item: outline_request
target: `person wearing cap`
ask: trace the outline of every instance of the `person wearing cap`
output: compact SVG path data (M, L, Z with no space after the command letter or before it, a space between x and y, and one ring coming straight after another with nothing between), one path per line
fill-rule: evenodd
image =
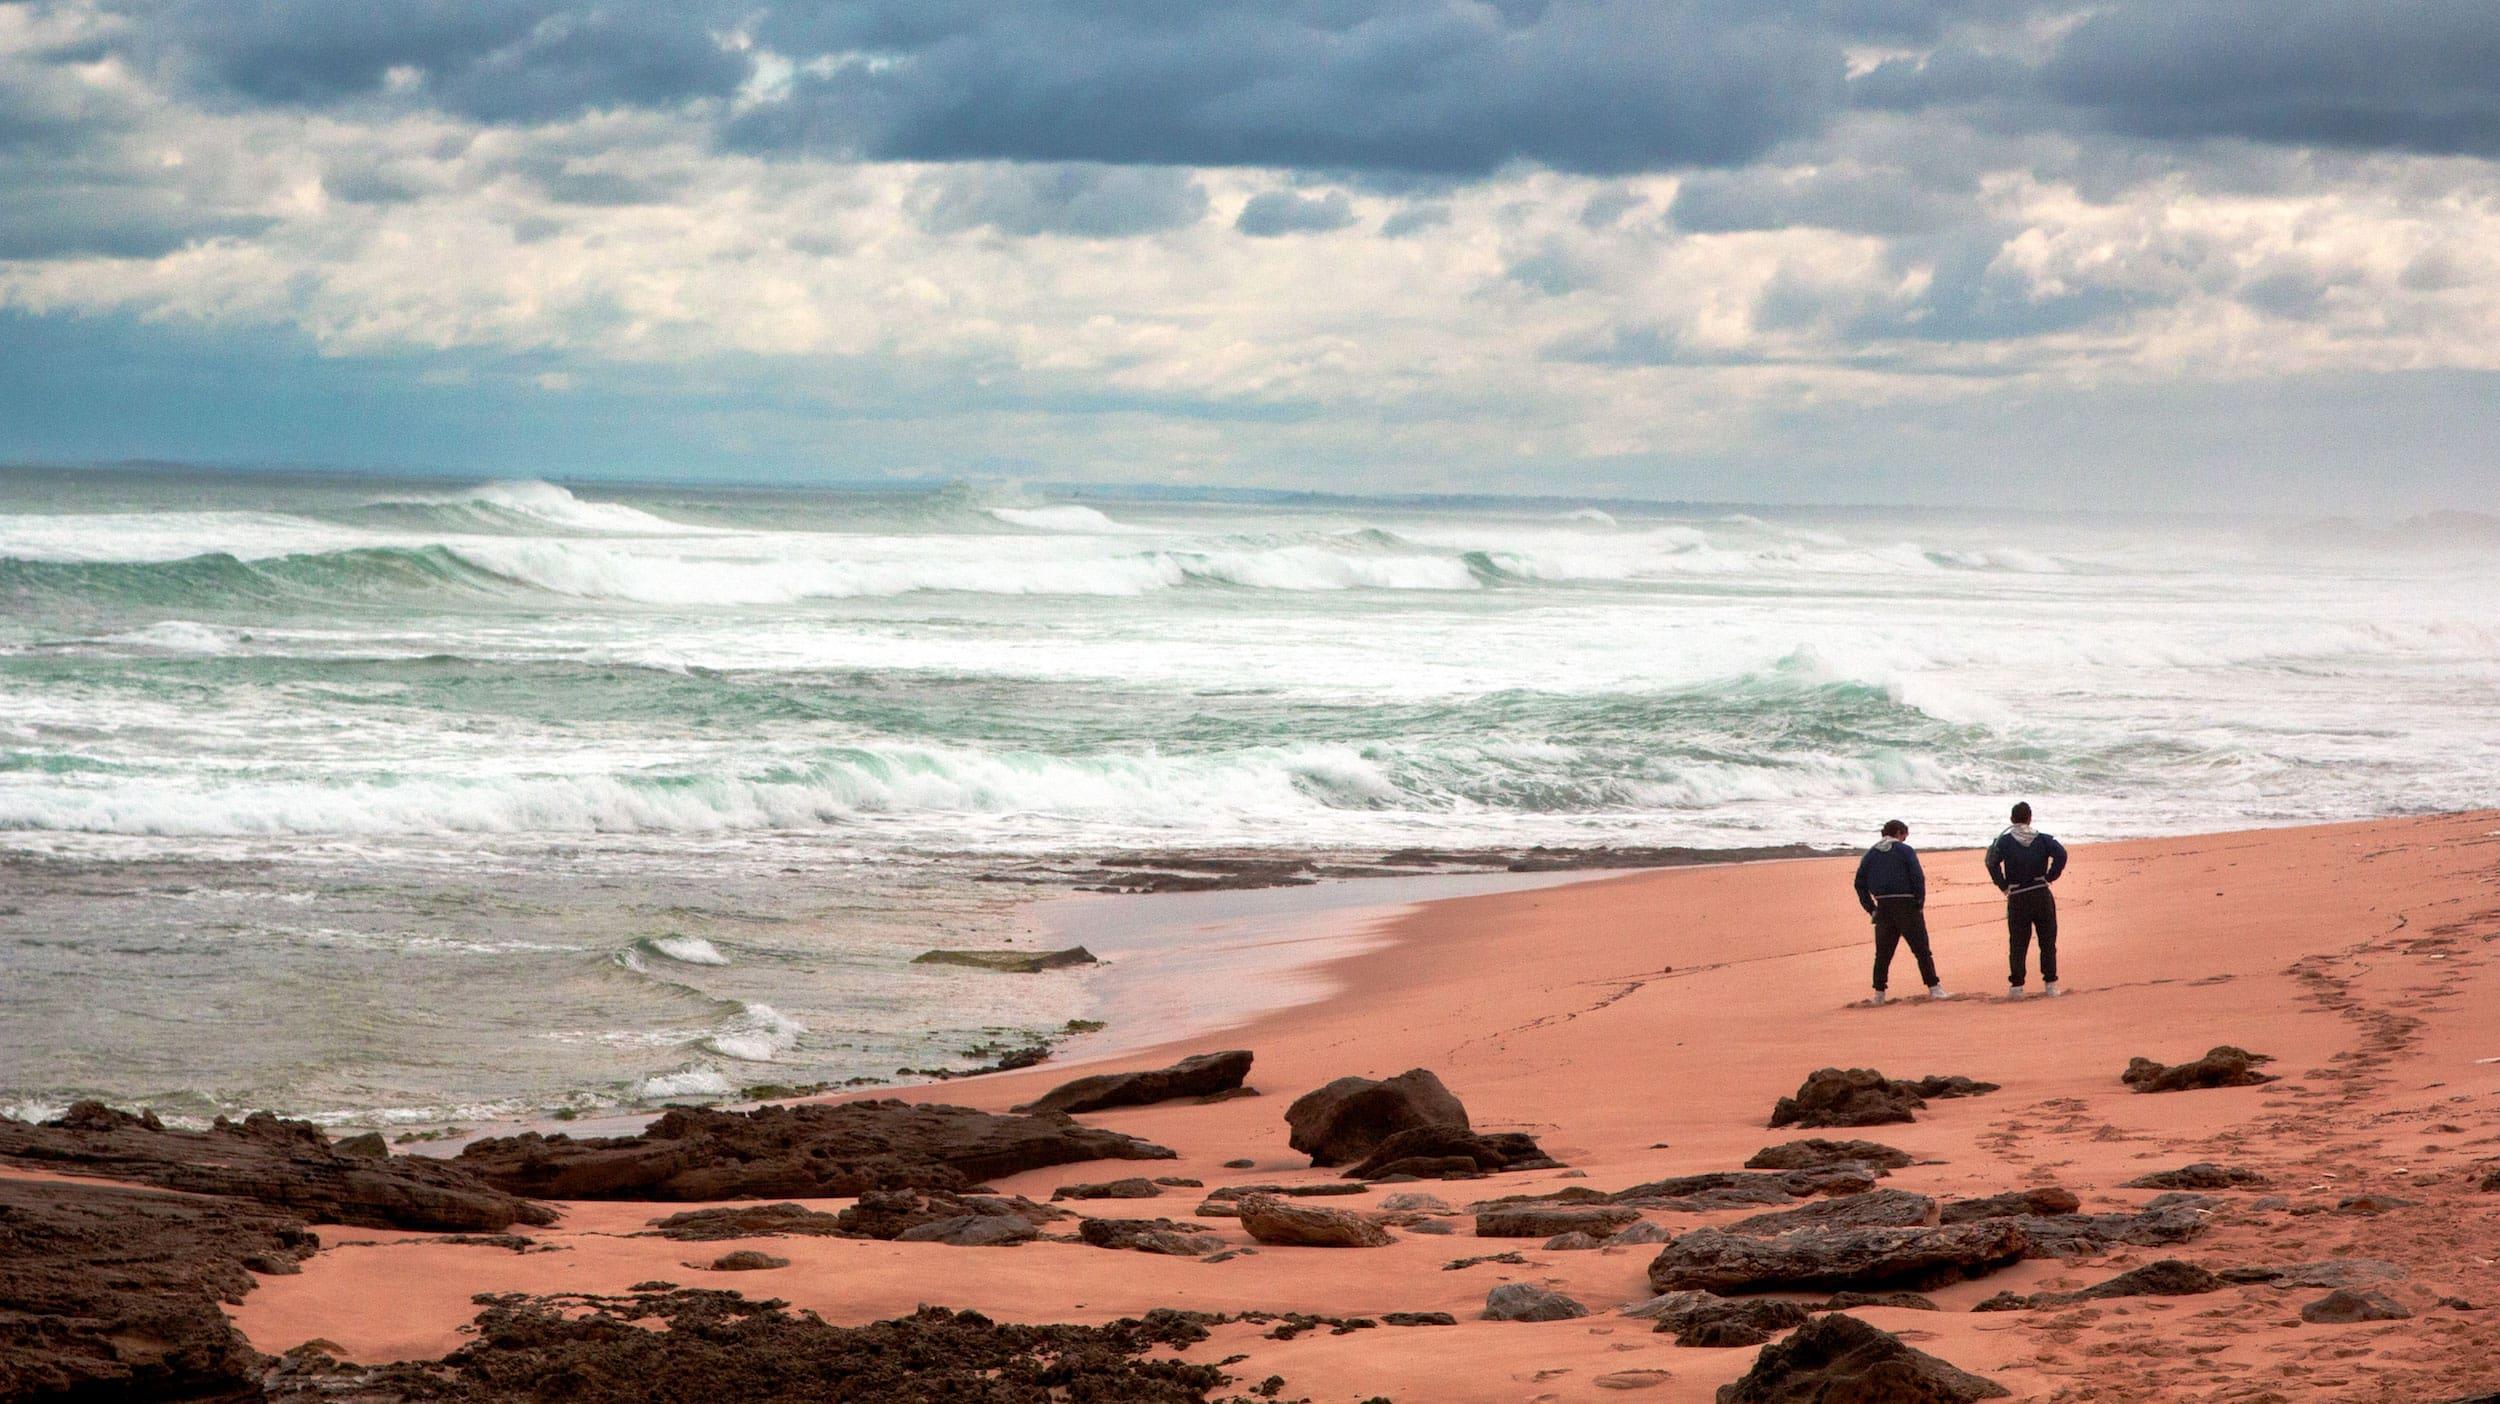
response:
M1875 950L1873 972L1874 1004L1886 1003L1889 970L1898 945L1907 942L1931 999L1947 999L1935 966L1923 913L1927 884L1917 854L1907 842L1908 826L1898 819L1883 824L1879 841L1865 853L1858 867L1854 887L1861 906L1873 919Z

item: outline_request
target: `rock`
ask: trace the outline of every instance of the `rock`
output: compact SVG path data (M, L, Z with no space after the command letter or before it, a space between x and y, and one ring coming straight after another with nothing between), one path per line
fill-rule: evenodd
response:
M1816 1138L1785 1142L1761 1149L1745 1162L1746 1168L1761 1170L1808 1170L1840 1165L1861 1165L1879 1173L1908 1166L1913 1162L1909 1154L1892 1147L1868 1140L1832 1140Z
M559 1199L725 1200L741 1198L858 1196L870 1190L908 1188L958 1191L987 1179L1079 1161L1173 1159L1173 1151L1116 1132L1083 1126L1063 1114L999 1115L956 1106L885 1099L849 1103L768 1106L741 1113L689 1107L673 1108L636 1136L586 1139L534 1133L473 1143L456 1162L504 1190Z
M1653 1369L1634 1369L1606 1373L1594 1377L1591 1382L1596 1388L1615 1391L1628 1391L1651 1388L1668 1382L1673 1378L1668 1371Z
M1984 1095L2001 1089L2001 1085L1958 1075L1930 1075L1918 1079L1895 1082L1895 1088L1928 1100L1954 1099Z
M1408 1128L1384 1138L1371 1152L1343 1172L1348 1179L1375 1179L1407 1174L1420 1178L1452 1178L1507 1171L1556 1168L1560 1164L1547 1156L1532 1138L1522 1133L1477 1133L1464 1126L1444 1124Z
M1243 1228L1256 1240L1265 1244L1322 1247L1380 1247L1392 1242L1391 1234L1363 1215L1340 1210L1298 1205L1271 1196L1255 1195L1238 1202Z
M1879 1190L1841 1198L1823 1199L1801 1207L1755 1215L1726 1226L1727 1232L1760 1237L1774 1236L1799 1229L1823 1227L1913 1227L1937 1223L1938 1203L1929 1196L1898 1190Z
M1255 1161L1245 1158L1236 1158L1222 1163L1223 1168L1232 1169L1246 1169L1255 1167Z
M1408 1232L1436 1236L1449 1236L1455 1233L1455 1227L1446 1219L1428 1218L1403 1225Z
M2226 1167L2210 1162L2197 1162L2176 1169L2150 1173L2125 1182L2122 1187L2169 1190L2206 1190L2262 1188L2270 1183L2267 1177L2257 1172L2239 1167Z
M1670 1242L1651 1263L1647 1274L1653 1290L1699 1289L1724 1295L1750 1292L1900 1288L1919 1290L1987 1274L2021 1259L2029 1245L2014 1221L1998 1219L1941 1227L1808 1229L1763 1239L1707 1228L1688 1231Z
M1068 1213L1018 1197L960 1196L947 1192L869 1191L833 1218L837 1230L846 1236L880 1240L900 1240L927 1226L970 1218L990 1217L1017 1220L1035 1228L1068 1217ZM960 1224L943 1234L925 1235L911 1241L957 1241L966 1235ZM985 1240L995 1235L971 1235Z
M2136 1296L2175 1296L2200 1295L2222 1289L2227 1280L2197 1265L2174 1259L2162 1259L2077 1291L2030 1294L2000 1293L1974 1306L1975 1311L2027 1310L2074 1305L2084 1302Z
M332 1146L333 1151L340 1156L377 1160L387 1160L391 1153L387 1143L378 1131L371 1131L337 1140Z
M2165 1194L2132 1213L2025 1215L2006 1220L2019 1226L2032 1246L2029 1256L2067 1258L2095 1255L2119 1244L2152 1248L2186 1241L2204 1234L2214 1201L2198 1194Z
M845 1232L837 1215L810 1210L794 1203L731 1206L684 1212L653 1221L652 1228L657 1235L682 1241L713 1241L791 1235L832 1236Z
M1794 1096L1779 1099L1768 1123L1773 1127L1848 1127L1910 1122L1925 1100L1917 1095L1899 1090L1895 1083L1874 1070L1825 1068L1808 1075Z
M1584 1251L1597 1249L1602 1246L1605 1240L1589 1233L1576 1230L1557 1235L1543 1243L1543 1249L1550 1251Z
M967 967L1005 973L1035 973L1100 963L1084 946L1054 951L1034 952L1007 950L931 950L913 958L913 964Z
M1549 1204L1519 1204L1486 1209L1475 1216L1475 1232L1479 1238L1544 1238L1577 1231L1603 1238L1640 1220L1639 1212L1629 1208L1602 1205L1568 1206Z
M1162 1218L1143 1220L1108 1218L1087 1218L1079 1224L1079 1235L1083 1242L1100 1248L1135 1251L1172 1256L1199 1257L1222 1250L1223 1238L1203 1231L1200 1226Z
M1713 1172L1646 1182L1597 1198L1601 1201L1635 1207L1692 1212L1788 1204L1796 1199L1819 1194L1834 1195L1862 1193L1875 1187L1873 1173L1853 1164L1780 1172Z
M555 1222L555 1211L500 1189L452 1162L416 1156L345 1154L316 1126L256 1112L239 1123L220 1118L208 1132L169 1131L152 1113L130 1114L82 1101L62 1117L40 1125L0 1118L0 1160L59 1173L135 1182L195 1194L241 1199L288 1211L309 1221L441 1232L499 1232L516 1223L543 1225Z
M230 1198L189 1197L115 1185L0 1178L0 1399L256 1399L263 1359L231 1325L220 1304L240 1302L256 1283L249 1263L293 1266L320 1246L297 1216Z
M1162 1188L1153 1181L1142 1177L1131 1177L1113 1181L1071 1184L1058 1187L1051 1196L1054 1202L1063 1200L1142 1199L1159 1197Z
M1360 1161L1395 1133L1423 1126L1452 1126L1466 1131L1470 1125L1465 1106L1428 1070L1413 1069L1385 1081L1355 1076L1340 1078L1300 1097L1287 1108L1290 1147L1311 1157L1314 1166L1338 1166Z
M2299 1313L2302 1320L2314 1324L2348 1324L2409 1319L2414 1313L2381 1292L2338 1289L2323 1298L2303 1306Z
M2333 1259L2273 1268L2258 1267L2229 1269L2220 1274L2226 1281L2294 1288L2355 1288L2404 1280L2409 1274L2405 1267L2390 1261L2357 1257Z
M1955 1201L1942 1206L1940 1221L1948 1224L1990 1218L2067 1215L2079 1211L2081 1200L2072 1192L2056 1187L2042 1187L1968 1200Z
M2232 1045L2219 1045L2194 1061L2168 1067L2143 1056L2131 1059L2121 1081L2141 1094L2261 1084L2277 1080L2274 1076L2257 1071L2258 1065L2273 1061L2269 1055L2254 1054Z
M1589 1316L1588 1308L1572 1298L1533 1283L1513 1282L1496 1286L1488 1292L1482 1319L1493 1321L1528 1322L1550 1322Z
M1150 1104L1184 1097L1207 1096L1240 1088L1251 1068L1254 1055L1243 1049L1191 1056L1161 1069L1093 1075L1066 1082L1016 1111L1078 1113L1121 1107Z
M1821 1311L1841 1311L1865 1308L1885 1308L1933 1311L1940 1309L1934 1301L1920 1294L1909 1292L1866 1292L1851 1291L1836 1293L1814 1309Z
M2348 1215L2373 1216L2416 1205L2418 1201L2387 1194L2371 1192L2347 1196L2339 1200L2335 1206L2335 1212Z
M1033 1240L1039 1236L1039 1228L1029 1220L1012 1215L970 1214L916 1224L894 1236L896 1242L924 1242L966 1247L1011 1246Z
M2006 1388L1911 1347L1892 1335L1847 1315L1827 1314L1815 1318L1785 1340L1765 1347L1748 1373L1717 1391L1716 1404L1963 1404L2007 1396Z
M1430 1312L1395 1312L1383 1313L1379 1318L1383 1325L1396 1327L1455 1326L1458 1320L1451 1313L1434 1311Z
M718 1256L708 1266L711 1271L743 1271L768 1270L788 1267L791 1260L754 1250L738 1250Z
M1607 1237L1601 1247L1624 1247L1656 1245L1671 1241L1673 1235L1660 1225L1645 1219L1628 1226Z
M1791 1302L1768 1299L1734 1300L1706 1292L1678 1292L1659 1297L1629 1313L1657 1322L1654 1331L1675 1336L1678 1346L1717 1348L1760 1344L1776 1333L1795 1328L1810 1319L1807 1310Z
M1329 1197L1364 1194L1368 1187L1358 1184L1329 1182L1320 1184L1290 1185L1267 1184L1223 1187L1213 1190L1193 1212L1198 1217L1237 1217L1239 1201L1255 1195L1282 1198Z
M1401 1192L1389 1195L1381 1201L1380 1209L1390 1212L1418 1212L1441 1213L1451 1212L1451 1206L1440 1198L1428 1193L1414 1192Z

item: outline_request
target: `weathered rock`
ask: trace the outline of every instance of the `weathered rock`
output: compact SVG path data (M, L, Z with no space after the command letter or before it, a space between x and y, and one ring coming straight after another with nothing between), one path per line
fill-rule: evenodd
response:
M1240 1201L1240 1220L1245 1230L1256 1240L1266 1244L1320 1247L1380 1247L1393 1241L1389 1233L1367 1217L1353 1212L1293 1204L1273 1196L1255 1195Z
M2176 1296L2199 1295L2219 1290L2226 1285L2225 1279L2200 1266L2177 1259L2162 1259L2077 1291L2028 1294L2000 1293L1974 1306L1973 1311L2027 1310L2074 1305L2084 1302L2136 1296Z
M2255 1054L2232 1045L2215 1046L2199 1059L2176 1065L2164 1065L2143 1056L2131 1059L2121 1081L2141 1094L2262 1084L2276 1080L2275 1076L2258 1071L2259 1065L2273 1061L2269 1055Z
M2030 1243L2030 1257L2074 1258L2098 1254L2120 1244L2143 1247L2167 1246L2201 1236L2208 1228L2208 1216L2216 1201L2194 1194L2164 1194L2134 1213L2027 1215L2004 1220L2019 1225Z
M0 1399L198 1399L251 1396L264 1359L234 1330L219 1304L239 1302L254 1285L253 1271L293 1271L319 1244L296 1216L227 1198L194 1198L115 1185L34 1181L0 1178Z
M1927 1100L1943 1100L1983 1095L2002 1089L2000 1084L1973 1079L1962 1075L1930 1075L1921 1078L1895 1082L1894 1087Z
M1603 1240L1602 1247L1625 1247L1657 1245L1671 1241L1673 1236L1666 1228L1645 1219L1617 1231Z
M2418 1201L2384 1193L2370 1192L2342 1197L2335 1205L2335 1212L2348 1215L2372 1216L2418 1205Z
M1627 1315L1655 1321L1654 1331L1675 1336L1677 1345L1718 1348L1758 1344L1775 1334L1803 1324L1809 1317L1807 1310L1790 1302L1771 1299L1733 1299L1698 1290L1668 1293L1623 1312Z
M1138 1199L1159 1197L1162 1188L1152 1180L1141 1177L1130 1177L1113 1181L1082 1183L1059 1186L1052 1194L1052 1201L1069 1200Z
M1039 1228L1031 1221L1018 1216L975 1213L916 1224L896 1235L893 1241L971 1247L1013 1246L1039 1237Z
M1533 1283L1513 1282L1495 1286L1488 1293L1482 1319L1493 1321L1526 1322L1549 1322L1586 1317L1589 1309L1572 1298Z
M1610 1372L1593 1377L1591 1382L1596 1388L1613 1391L1628 1391L1652 1388L1668 1383L1672 1378L1669 1372L1656 1369L1633 1369Z
M1294 1185L1267 1184L1223 1187L1210 1191L1206 1199L1192 1212L1197 1217L1238 1217L1240 1200L1261 1195L1277 1198L1337 1197L1365 1193L1368 1187L1359 1183L1325 1182L1316 1184Z
M1871 1069L1824 1068L1809 1074L1794 1096L1781 1098L1768 1121L1772 1127L1850 1127L1911 1122L1925 1100Z
M1411 1233L1439 1236L1451 1236L1457 1231L1449 1220L1437 1218L1427 1218L1400 1225Z
M1942 1227L1809 1229L1770 1238L1756 1238L1714 1229L1696 1229L1676 1237L1651 1263L1647 1272L1653 1290L1697 1289L1728 1295L1750 1292L1900 1288L1917 1290L1982 1276L2021 1259L2028 1245L2020 1228L2012 1220L1988 1220Z
M2264 1188L2271 1182L2263 1174L2240 1167L2227 1167L2210 1162L2196 1162L2176 1169L2150 1173L2125 1182L2123 1187L2183 1191Z
M1360 1161L1395 1133L1420 1127L1453 1126L1465 1131L1470 1124L1464 1105L1429 1070L1413 1069L1386 1080L1351 1076L1338 1079L1300 1097L1287 1108L1290 1147L1311 1157L1315 1166L1338 1166Z
M0 1118L0 1159L44 1170L134 1182L196 1194L231 1197L289 1211L314 1222L446 1232L497 1232L516 1224L552 1224L556 1212L493 1186L455 1163L424 1157L341 1153L320 1127L256 1112L239 1123L221 1118L205 1133L168 1130L152 1113L130 1114L82 1101L62 1117L40 1125Z
M1940 1211L1940 1221L1949 1224L1989 1218L2066 1215L2079 1211L2081 1201L2074 1193L2059 1187L2041 1187L1975 1199L1955 1201L1945 1204Z
M2228 1282L2279 1286L2289 1288L2355 1288L2404 1280L2409 1274L2406 1268L2391 1261L2354 1257L2272 1267L2248 1267L2227 1269L2219 1275Z
M715 1241L788 1235L809 1236L835 1236L846 1232L837 1215L810 1210L791 1202L715 1208L678 1213L652 1222L652 1231L659 1236L685 1241Z
M1379 1205L1382 1210L1392 1212L1415 1212L1444 1213L1451 1212L1451 1205L1433 1194L1417 1192L1400 1192L1386 1196Z
M708 1266L712 1271L749 1271L778 1269L790 1266L790 1260L755 1250L739 1250L723 1254L713 1260Z
M1573 1230L1548 1239L1542 1246L1546 1251L1585 1251L1597 1249L1604 1245L1605 1239L1584 1231Z
M1641 1220L1638 1211L1629 1208L1604 1205L1571 1206L1527 1203L1485 1209L1476 1215L1475 1232L1479 1238L1543 1238L1576 1231L1602 1238Z
M2380 1292L2337 1289L2325 1297L2302 1306L2299 1313L2302 1320L2314 1324L2347 1324L2408 1319L2414 1314L2400 1303Z
M854 1196L876 1189L913 1188L958 1191L987 1179L1060 1164L1101 1159L1146 1160L1175 1158L1171 1150L1118 1133L1084 1126L1061 1114L999 1115L956 1106L885 1099L841 1104L767 1106L744 1112L674 1107L636 1136L586 1139L534 1133L473 1143L456 1162L507 1191L559 1199L721 1200L742 1198Z
M1864 1308L1885 1308L1933 1311L1940 1309L1934 1301L1920 1294L1902 1291L1880 1292L1847 1291L1836 1293L1813 1309L1820 1311L1843 1311Z
M1161 1102L1186 1097L1215 1095L1241 1087L1253 1063L1253 1053L1243 1049L1191 1056L1161 1069L1093 1075L1066 1082L1016 1111L1078 1113Z
M1894 1336L1845 1314L1818 1315L1785 1340L1765 1347L1748 1374L1717 1391L1716 1404L1967 1404L2008 1395L2006 1388L1909 1346Z
M1842 1198L1822 1199L1800 1207L1755 1215L1726 1226L1728 1232L1766 1238L1805 1228L1864 1227L1915 1227L1937 1223L1938 1202L1929 1196L1901 1190L1878 1190Z
M1461 1177L1508 1171L1556 1168L1559 1163L1549 1158L1531 1137L1523 1133L1478 1133L1464 1126L1444 1124L1409 1128L1386 1137L1364 1157L1342 1173L1349 1179L1378 1179L1400 1174L1429 1179Z
M904 1239L931 1224L949 1224L949 1230L923 1235L910 1241L959 1241L968 1237L998 1241L1001 1235L1032 1237L1009 1229L970 1235L955 1221L973 1218L1013 1219L1034 1227L1068 1218L1068 1213L1018 1197L960 1196L951 1193L895 1190L867 1192L833 1218L836 1229L847 1236L881 1240Z
M1839 1165L1862 1165L1878 1173L1909 1166L1913 1159L1908 1153L1880 1143L1864 1140L1834 1140L1815 1138L1791 1141L1764 1147L1745 1162L1746 1168L1760 1170L1807 1170Z
M1136 1251L1169 1256L1199 1257L1222 1250L1223 1238L1206 1232L1200 1226L1162 1218L1140 1220L1109 1218L1087 1218L1079 1226L1079 1237L1086 1243L1100 1248Z
M1852 1163L1780 1172L1712 1172L1641 1183L1596 1199L1630 1206L1691 1212L1786 1204L1803 1197L1862 1193L1875 1187L1874 1173Z
M1007 950L932 950L915 957L913 964L968 967L1004 973L1036 973L1099 963L1098 959L1083 946L1043 952Z

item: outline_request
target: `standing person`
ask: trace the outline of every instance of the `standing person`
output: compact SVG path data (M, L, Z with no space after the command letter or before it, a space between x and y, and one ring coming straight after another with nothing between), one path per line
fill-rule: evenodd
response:
M1875 945L1873 972L1874 1004L1885 1003L1889 970L1898 944L1907 941L1931 999L1946 999L1933 959L1923 911L1927 883L1918 856L1906 841L1908 826L1901 820L1891 820L1882 827L1880 840L1863 856L1855 877L1855 890L1863 909L1873 918Z
M2009 999L2023 998L2029 949L2036 933L2044 997L2060 996L2057 950L2057 912L2051 886L2064 873L2069 854L2054 837L2034 829L2031 805L2017 802L2010 812L2011 825L1988 848L1984 862L1991 881L2007 896L2007 920L2009 935Z

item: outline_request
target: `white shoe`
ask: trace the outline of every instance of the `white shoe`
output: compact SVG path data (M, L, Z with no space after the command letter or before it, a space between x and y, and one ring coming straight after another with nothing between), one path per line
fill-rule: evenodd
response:
M1875 991L1870 1001L1870 1005L1881 1006L1888 1002L1886 993L1882 991Z
M2056 982L2045 982L2041 993L2045 997L2054 998L2062 995L2062 991Z
M1951 997L1941 986L1941 985L1927 987L1927 997L1932 1000L1943 1001Z
M2008 1000L2018 1001L2024 998L2024 988L2019 985L2010 985L2007 996Z

